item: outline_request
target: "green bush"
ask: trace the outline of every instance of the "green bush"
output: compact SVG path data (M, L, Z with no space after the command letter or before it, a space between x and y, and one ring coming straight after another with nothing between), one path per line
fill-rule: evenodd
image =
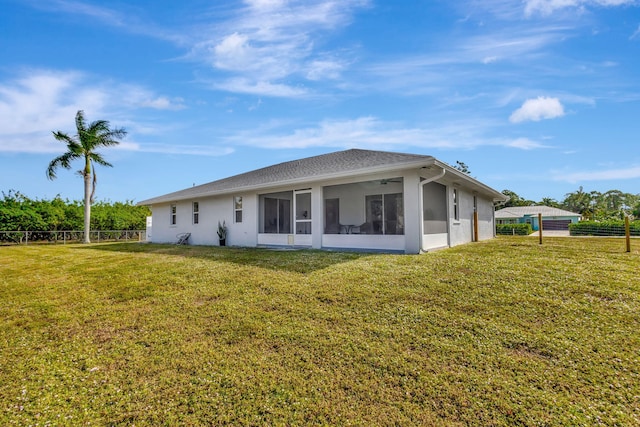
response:
M501 235L528 235L533 232L531 224L526 223L522 224L500 224L496 225L496 234Z
M44 200L32 199L18 192L11 190L7 193L3 192L0 200L0 231L43 231L84 230L84 202L64 200L57 196L51 200ZM150 215L149 209L145 206L135 206L132 201L120 202L107 202L99 201L92 206L91 227L92 231L115 230L137 230L146 228L146 217Z
M570 224L569 229L572 236L625 236L625 223L621 220L608 220L606 221L582 221L578 223ZM640 236L640 220L630 222L630 235L635 236Z

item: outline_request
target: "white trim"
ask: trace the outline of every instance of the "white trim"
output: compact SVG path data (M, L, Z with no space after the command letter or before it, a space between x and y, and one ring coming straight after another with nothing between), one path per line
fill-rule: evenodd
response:
M404 251L405 247L405 235L376 235L338 234L322 234L322 248L352 249L387 250L398 251Z
M448 237L449 237L448 233L440 233L438 234L431 234L423 235L421 241L422 246L422 250L426 251L432 249L445 247L449 246Z
M275 233L258 233L258 245L269 246L312 246L312 235L279 234Z

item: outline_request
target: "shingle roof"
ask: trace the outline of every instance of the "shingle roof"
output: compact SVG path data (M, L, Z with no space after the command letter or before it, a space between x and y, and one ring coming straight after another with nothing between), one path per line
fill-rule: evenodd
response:
M149 205L225 193L238 190L292 182L316 180L334 176L362 173L380 168L409 167L432 163L435 159L431 156L356 149L352 149L302 159L290 161L244 173L142 201L137 205Z
M495 216L497 218L520 218L529 215L536 215L541 214L545 217L570 216L580 216L580 214L548 206L521 206L517 207L508 207L496 211Z

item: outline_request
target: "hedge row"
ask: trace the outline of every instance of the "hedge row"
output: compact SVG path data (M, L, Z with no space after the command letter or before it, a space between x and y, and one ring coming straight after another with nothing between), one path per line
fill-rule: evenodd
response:
M83 202L64 200L59 197L49 200L30 199L18 192L11 191L1 194L4 196L0 200L0 231L41 231L84 230L84 207ZM134 205L132 201L114 202L96 202L92 207L91 218L91 230L137 230L146 228L146 217L151 214L147 207Z
M526 223L522 224L500 224L496 225L496 234L501 235L528 235L533 232L531 224Z
M607 221L583 221L578 223L570 224L569 229L572 236L625 236L625 225L624 221L618 220L609 220ZM630 222L630 236L640 236L640 220Z

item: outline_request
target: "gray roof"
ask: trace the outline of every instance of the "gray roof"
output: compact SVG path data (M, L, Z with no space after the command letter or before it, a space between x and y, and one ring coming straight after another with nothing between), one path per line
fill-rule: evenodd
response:
M580 214L553 207L545 206L519 206L517 207L509 207L498 210L494 213L496 218L520 218L526 216L536 215L540 214L544 217L573 216L581 216Z
M325 179L379 172L387 170L394 170L426 166L436 163L441 167L445 167L432 156L357 149L350 149L286 162L248 172L145 200L139 202L138 205L150 205L207 196L218 195L245 190L252 190L272 187L285 184L293 184L305 182L314 182ZM466 176L470 180L485 187L486 191L496 191ZM449 167L454 173L459 173Z

